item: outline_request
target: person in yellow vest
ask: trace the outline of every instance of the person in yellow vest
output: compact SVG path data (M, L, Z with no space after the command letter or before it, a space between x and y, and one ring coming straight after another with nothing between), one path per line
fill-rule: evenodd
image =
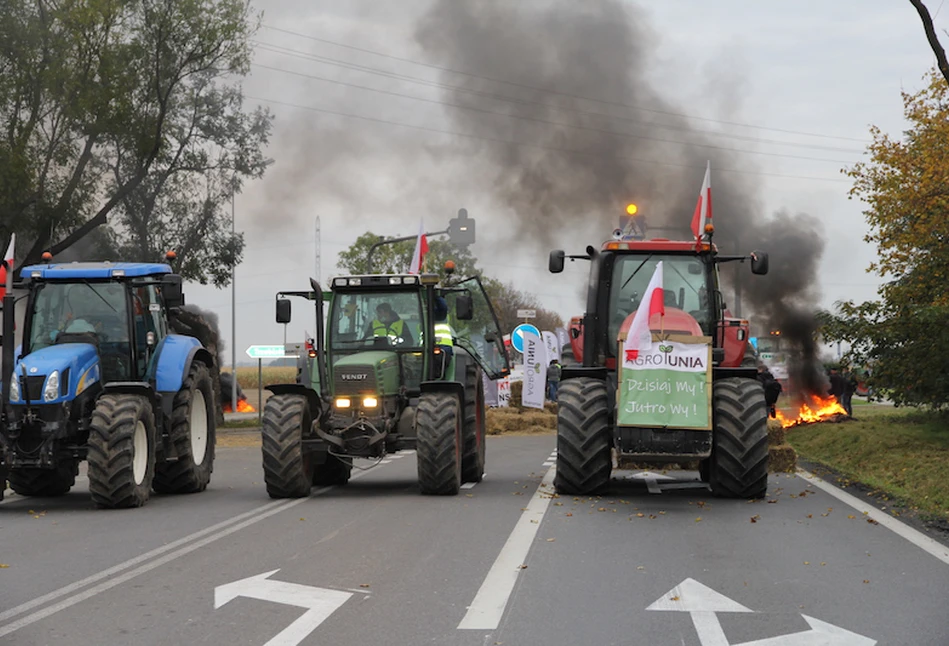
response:
M433 316L434 320L434 326L435 344L441 348L449 359L453 354L453 340L454 332L451 326L447 321L448 311L448 307L447 303L443 297L440 296L435 299Z
M410 329L394 310L388 302L383 302L378 305L376 309L377 318L371 322L371 334L367 336L380 337L387 337L391 339L393 344L413 346L414 342Z

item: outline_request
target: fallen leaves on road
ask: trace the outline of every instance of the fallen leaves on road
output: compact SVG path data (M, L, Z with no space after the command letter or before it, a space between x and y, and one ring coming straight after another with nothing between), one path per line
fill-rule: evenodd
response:
M6 569L10 567L10 564L0 563L0 569Z
M697 517L695 520L695 522L700 522L702 521L702 517Z
M523 564L519 566L519 569L524 570L522 569L527 569L528 566L525 564Z
M678 596L674 596L669 598L671 599L669 600L673 601L677 601L681 598Z
M753 523L758 523L756 522L760 519L760 515L757 515L750 517L750 522Z
M879 522L874 519L870 518L868 518L866 519L867 523L874 525L879 525Z
M846 517L849 519L855 519L856 517L855 515L851 514L850 514Z
M363 583L358 586L361 588L369 588L370 586L371 585L367 583Z
M556 539L554 538L549 538L545 540L548 542L555 542Z

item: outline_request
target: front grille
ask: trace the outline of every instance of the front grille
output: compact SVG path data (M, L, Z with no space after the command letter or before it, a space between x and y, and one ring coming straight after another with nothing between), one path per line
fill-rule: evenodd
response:
M375 372L371 366L341 366L335 368L334 373L335 395L354 395L369 392L376 392L377 386Z
M43 388L47 377L46 376L26 376L26 392L30 401L32 402L36 402L42 399Z

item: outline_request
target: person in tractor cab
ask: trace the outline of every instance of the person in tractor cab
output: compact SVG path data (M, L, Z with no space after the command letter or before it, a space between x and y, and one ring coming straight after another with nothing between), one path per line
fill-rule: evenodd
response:
M435 299L433 316L434 320L434 327L435 343L449 358L453 355L454 335L454 330L447 321L448 315L448 307L447 303L443 297L439 296Z
M367 336L387 338L391 339L393 344L415 345L411 332L406 324L388 302L382 302L376 308L376 317L371 324L371 332Z
M757 367L758 372L757 379L761 382L765 392L765 398L770 417L776 417L776 403L783 389L779 381L777 381L764 363L759 363Z

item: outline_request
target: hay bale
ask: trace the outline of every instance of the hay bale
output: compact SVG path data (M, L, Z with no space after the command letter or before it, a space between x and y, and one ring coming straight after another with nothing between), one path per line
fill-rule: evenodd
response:
M486 432L490 435L497 435L505 433L539 433L548 434L556 429L556 416L542 411L530 409L502 408L491 408L486 411Z
M769 420L768 425L768 433L769 447L774 447L784 445L786 441L786 434L785 430L777 420Z
M512 381L510 385L510 394L509 407L520 409L523 409L522 403L523 381Z
M769 447L769 471L773 473L790 473L795 471L797 464L797 456L795 450L787 443Z

